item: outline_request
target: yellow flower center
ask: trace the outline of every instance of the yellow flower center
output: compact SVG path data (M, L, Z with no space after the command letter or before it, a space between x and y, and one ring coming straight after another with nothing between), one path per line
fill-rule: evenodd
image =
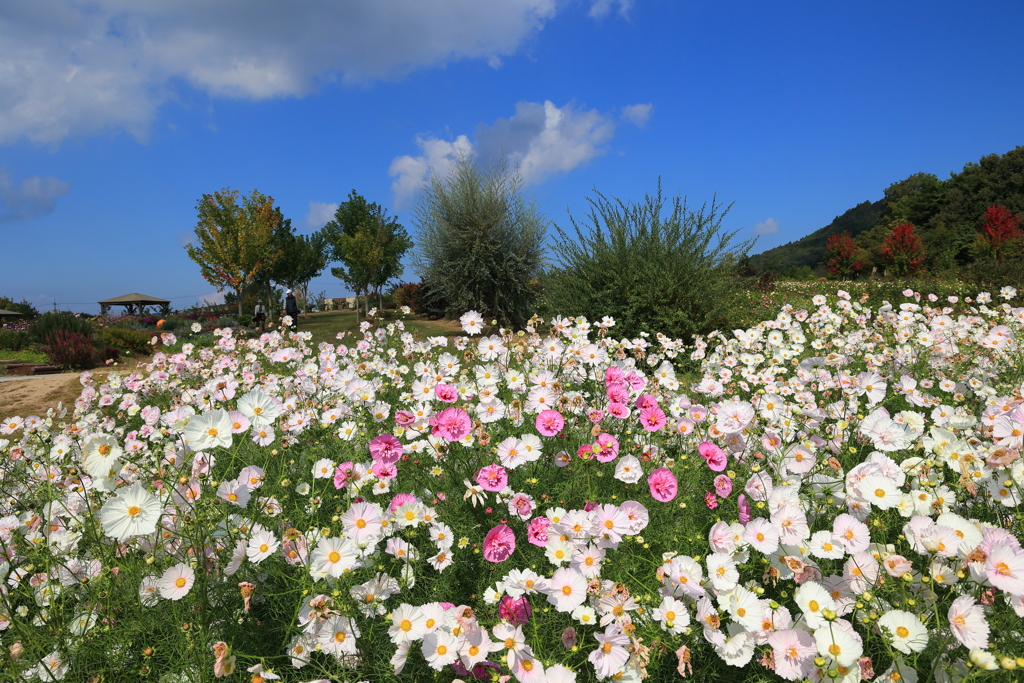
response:
M336 551L331 551L329 555L328 554L328 559L331 563L335 563L339 562L341 558L340 554Z
M407 632L411 630L412 625L411 620L405 619L401 621L399 626L401 630Z
M901 638L907 638L910 634L909 630L904 626L900 626L896 628L896 634Z
M137 506L133 505L127 509L127 514L131 517L135 517L141 513L141 508Z
M112 450L110 446L106 444L102 444L97 448L98 452L101 456L105 456L109 454Z
M182 588L186 585L187 581L184 577L179 577L179 578L175 580L174 585L178 588Z
M439 645L437 648L437 654L442 656L446 654L447 652L447 647L444 645Z
M359 519L355 522L355 526L360 529L362 529L366 527L366 521L363 519Z

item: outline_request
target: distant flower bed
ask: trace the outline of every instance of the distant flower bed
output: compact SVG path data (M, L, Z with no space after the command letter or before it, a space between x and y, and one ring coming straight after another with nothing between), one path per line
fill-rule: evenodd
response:
M555 319L517 333L416 342L397 322L309 349L309 332L241 338L223 327L205 349L166 331L147 371L95 385L87 372L73 415L6 417L0 425L0 640L5 650L0 666L10 678L196 681L224 677L251 681L515 679L524 683L672 678L955 681L978 675L1013 677L1024 660L1024 552L1021 548L1024 422L1019 337L1024 316L1005 289L1002 304L980 295L972 307L908 293L906 301L874 311L848 297L815 296L812 311L785 306L770 322L684 344L664 337L614 340L614 320ZM484 319L470 312L461 321L467 334L480 335ZM676 375L683 361L700 363L697 377Z

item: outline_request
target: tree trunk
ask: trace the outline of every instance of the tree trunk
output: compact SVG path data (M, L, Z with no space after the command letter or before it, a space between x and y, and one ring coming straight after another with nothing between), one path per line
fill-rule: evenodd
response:
M238 315L240 319L243 314L243 297L244 287L237 287L236 292L238 300Z

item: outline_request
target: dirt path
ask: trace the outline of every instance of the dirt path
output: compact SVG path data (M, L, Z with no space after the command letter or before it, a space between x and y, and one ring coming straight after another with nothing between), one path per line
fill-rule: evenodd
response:
M74 402L80 395L83 387L80 381L80 373L67 373L63 374L12 379L0 382L0 419L16 415L25 416L32 415L45 416L47 410L61 402L69 411L69 416L74 408ZM149 358L134 361L131 367L125 364L114 367L103 367L92 370L97 385L102 383L102 376L116 370L126 375L139 364L149 363Z

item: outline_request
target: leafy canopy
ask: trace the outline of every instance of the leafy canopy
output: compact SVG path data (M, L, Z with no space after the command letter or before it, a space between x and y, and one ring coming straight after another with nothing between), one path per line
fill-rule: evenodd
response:
M197 204L198 220L195 230L197 242L186 245L189 257L199 265L204 278L219 289L232 288L238 296L239 316L241 312L243 290L255 281L260 272L272 266L280 256L280 251L272 246L274 230L281 224L281 212L273 208L273 199L254 189L251 194L242 198L240 204L238 191L225 188L212 194L204 194Z

